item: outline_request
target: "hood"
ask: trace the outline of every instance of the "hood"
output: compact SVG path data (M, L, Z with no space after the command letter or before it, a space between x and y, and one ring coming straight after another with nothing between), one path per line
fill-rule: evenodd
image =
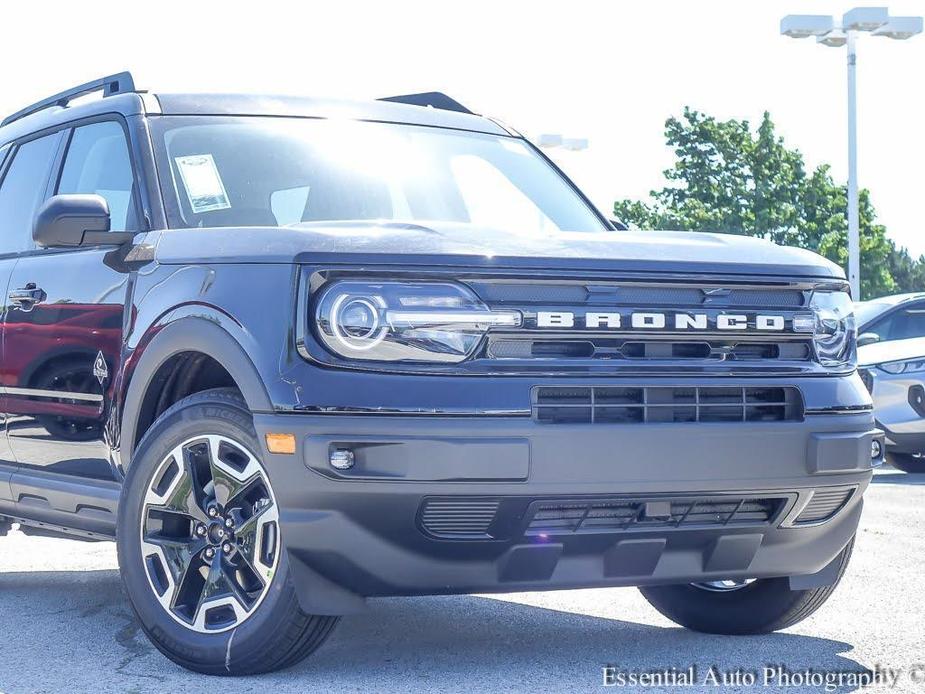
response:
M315 262L329 260L361 262L365 264L400 263L404 265L452 265L600 270L605 271L678 272L843 279L845 274L838 266L810 251L777 245L764 240L734 235L687 232L563 232L552 234L522 234L475 227L470 224L428 222L428 226L399 223L356 222L325 222L281 227L206 228L170 230L148 234L156 248L156 260L165 264L199 262Z
M878 342L858 347L858 363L862 366L871 366L884 363L925 357L925 338L912 338L908 339Z

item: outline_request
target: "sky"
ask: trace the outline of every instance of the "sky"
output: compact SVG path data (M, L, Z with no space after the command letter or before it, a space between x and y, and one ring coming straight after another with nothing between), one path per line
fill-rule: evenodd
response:
M0 112L7 113L72 85L125 69L132 71L137 87L156 91L281 93L366 99L389 95L433 90L446 92L474 111L499 118L525 134L550 132L589 139L587 151L548 151L606 214L616 198L642 198L663 185L662 171L674 161L663 137L664 121L687 105L721 118L745 118L756 123L767 109L788 145L802 151L809 166L830 162L836 179L846 178L846 51L779 36L780 17L792 13L840 15L854 4L824 0L616 0L423 2L400 0L381 2L287 0L134 3L87 0L80 3L7 2L3 9L4 37L0 44ZM925 230L921 208L925 155L925 34L904 42L866 36L858 42L858 92L859 182L867 188L890 237L916 255L925 254ZM892 15L924 14L922 0L897 0L888 5Z

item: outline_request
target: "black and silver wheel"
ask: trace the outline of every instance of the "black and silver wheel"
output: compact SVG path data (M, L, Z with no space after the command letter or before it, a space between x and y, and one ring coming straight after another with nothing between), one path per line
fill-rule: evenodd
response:
M200 632L222 631L236 627L253 614L268 591L280 554L277 506L265 472L254 454L237 441L222 435L203 435L188 439L169 452L156 469L146 491L140 527L140 540L149 583L165 610L181 624Z
M678 624L692 630L709 633L742 635L770 633L792 626L813 614L830 596L835 589L848 564L853 546L853 540L842 551L838 558L839 564L837 578L832 585L802 590L791 590L788 578L725 580L677 585L641 587L640 591L649 603L664 616Z
M174 405L157 420L138 447L125 481L118 525L119 564L131 603L147 635L163 653L183 667L212 674L247 674L280 669L296 662L321 645L338 618L307 615L298 606L280 533L279 512L268 473L259 459L259 448L249 412L236 392L222 389L196 394Z

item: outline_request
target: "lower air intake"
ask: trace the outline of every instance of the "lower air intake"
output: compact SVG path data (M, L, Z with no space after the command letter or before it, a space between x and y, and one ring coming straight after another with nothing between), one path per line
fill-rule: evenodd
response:
M420 515L421 526L433 537L450 539L485 539L489 537L489 529L496 516L500 500L472 497L456 499L437 498L425 500Z
M786 498L762 498L723 497L718 498L656 499L647 500L631 499L610 499L536 502L531 507L526 535L546 535L607 532L653 528L720 526L765 526L773 520L786 502Z
M799 391L791 387L680 387L608 386L593 387L541 386L533 389L533 417L537 422L547 424L608 424L714 422L758 422L799 421L802 417L802 406Z
M825 522L835 516L846 504L854 492L854 488L845 488L827 489L823 488L815 490L810 501L797 518L794 524L808 524Z

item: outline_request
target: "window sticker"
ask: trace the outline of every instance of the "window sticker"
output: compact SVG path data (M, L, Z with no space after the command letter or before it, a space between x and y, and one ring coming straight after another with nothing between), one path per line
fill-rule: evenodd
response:
M231 207L225 188L211 154L203 154L174 157L182 179L192 211L196 213L227 209Z

